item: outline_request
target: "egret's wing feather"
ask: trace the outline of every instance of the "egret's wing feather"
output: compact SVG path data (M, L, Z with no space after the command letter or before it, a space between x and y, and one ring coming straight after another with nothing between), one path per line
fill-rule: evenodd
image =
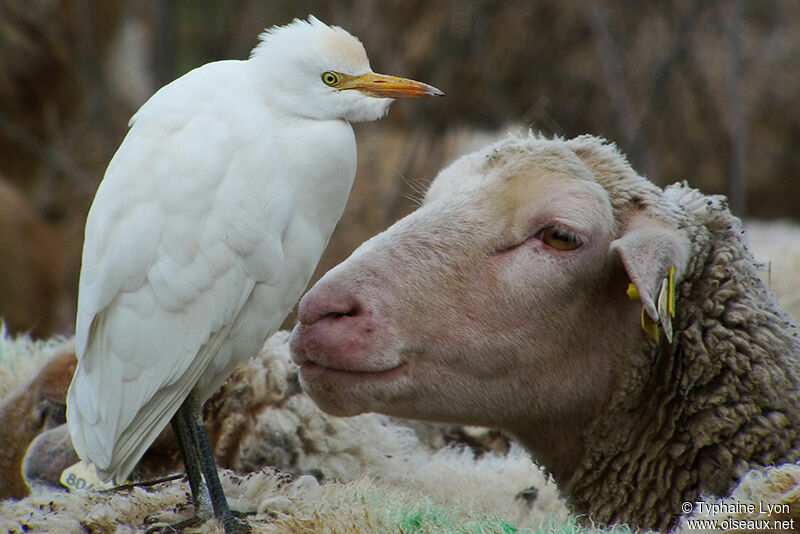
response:
M230 82L218 88L197 69L191 81L191 100L178 83L166 87L140 110L130 132L110 164L87 220L75 340L80 362L68 395L68 420L76 451L113 475L124 477L164 426L213 358L220 358L219 345L257 284L270 284L280 277L283 255L282 238L292 205L280 196L281 189L268 181L279 178L252 139L264 136L240 125L268 125L268 117L254 118L249 95L231 94L231 71L225 76L210 76Z
M105 473L123 479L134 467L151 442L156 438L160 431L171 419L180 404L174 400L185 398L198 381L204 369L210 364L212 359L219 358L221 347L229 334L234 320L224 326L210 337L209 342L200 349L194 359L193 365L186 368L185 372L168 385L157 390L136 414L128 426L119 434L114 451L114 460ZM250 283L242 293L252 295L255 284ZM238 306L240 311L245 306Z

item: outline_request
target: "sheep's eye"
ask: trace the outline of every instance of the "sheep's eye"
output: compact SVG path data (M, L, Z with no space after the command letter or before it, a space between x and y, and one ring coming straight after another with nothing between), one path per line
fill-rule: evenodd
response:
M541 239L546 245L559 250L572 250L578 248L582 243L578 236L566 229L555 227L548 227L541 231Z
M335 72L331 71L327 71L322 74L322 80L326 85L331 86L335 86L339 84L341 80L341 78L339 74Z

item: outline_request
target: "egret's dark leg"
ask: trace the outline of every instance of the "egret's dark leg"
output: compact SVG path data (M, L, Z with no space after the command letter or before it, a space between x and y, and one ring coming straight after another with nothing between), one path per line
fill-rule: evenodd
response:
M172 419L172 425L184 463L186 473L189 480L196 515L202 519L210 518L213 512L209 494L201 473L199 456L189 427L183 405Z
M189 480L195 512L195 516L171 525L161 525L152 527L146 530L146 534L163 534L180 532L185 528L193 526L211 517L213 512L210 496L200 468L200 458L192 431L193 419L185 401L173 417L171 421L172 427L177 440L187 476Z
M198 494L204 496L206 488L212 504L215 517L222 522L226 534L250 532L249 526L234 516L229 507L222 489L217 469L202 417L202 405L195 390L193 389L175 416L181 420L180 425L186 427L189 438L182 448L185 464L194 463L192 475L187 464L187 475L192 485L192 476L198 481L201 472L205 482L205 487L192 488L196 506L198 505ZM196 514L200 515L201 511L196 509ZM199 504L202 506L202 496Z

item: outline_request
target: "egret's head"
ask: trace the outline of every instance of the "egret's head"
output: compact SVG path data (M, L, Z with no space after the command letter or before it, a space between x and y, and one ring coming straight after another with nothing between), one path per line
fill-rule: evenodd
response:
M363 46L359 40L341 28L325 24L310 15L307 21L296 19L289 25L270 28L259 37L261 41L252 52L251 60L266 86L267 98L289 113L320 119L342 119L355 122L379 119L384 115L394 98L440 96L444 94L434 87L411 80L373 73Z

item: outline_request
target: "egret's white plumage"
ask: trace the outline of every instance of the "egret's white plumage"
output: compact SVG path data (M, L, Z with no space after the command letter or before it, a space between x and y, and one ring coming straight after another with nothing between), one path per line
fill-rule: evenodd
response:
M87 218L76 327L76 347L79 363L68 394L67 417L75 450L108 477L124 480L194 387L202 401L208 398L243 360L257 353L262 344L277 328L301 295L345 206L356 170L356 143L349 121L374 120L384 115L392 99L381 96L428 96L441 93L423 84L372 74L362 44L348 33L312 18L266 31L248 61L219 61L198 68L160 90L132 117L130 131L110 163ZM320 76L327 71L337 74L337 86L327 85Z

